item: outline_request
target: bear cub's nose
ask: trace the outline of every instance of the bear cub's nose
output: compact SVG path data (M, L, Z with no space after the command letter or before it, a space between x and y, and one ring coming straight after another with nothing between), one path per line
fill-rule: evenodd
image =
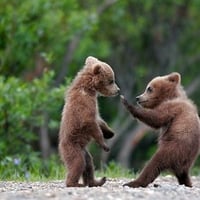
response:
M141 101L140 100L140 96L137 96L136 99L137 102Z
M117 91L117 93L120 94L120 88L118 86Z
M116 84L116 95L120 94L120 89Z

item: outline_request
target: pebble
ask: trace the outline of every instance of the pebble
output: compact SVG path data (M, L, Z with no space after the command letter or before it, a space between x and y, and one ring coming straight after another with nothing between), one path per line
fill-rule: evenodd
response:
M128 179L108 179L106 183L101 187L97 187L89 188L91 187L77 188L66 188L64 184L64 180L60 181L38 182L24 182L4 181L0 181L0 199L3 200L41 200L39 199L46 200L46 199L61 200L67 199L74 200L134 200L132 199L145 200L159 199L166 200L184 200L186 199L199 200L200 194L200 177L192 177L193 187L189 188L182 185L178 185L177 181L174 177L170 176L164 177L160 176L156 181L145 188L131 188L121 186L125 183L131 181Z

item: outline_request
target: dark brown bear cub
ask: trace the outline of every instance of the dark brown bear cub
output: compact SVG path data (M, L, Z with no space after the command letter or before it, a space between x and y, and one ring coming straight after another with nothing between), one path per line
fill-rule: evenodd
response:
M145 91L141 96L136 97L139 107L131 105L121 95L122 102L130 113L136 118L153 128L161 130L159 141L159 148L136 180L126 183L125 186L134 187L145 187L150 183L154 181L161 171L166 170L170 170L177 177L179 184L184 184L185 186L192 187L192 184L189 175L189 171L195 160L199 152L200 142L200 124L196 106L193 103L186 95L180 83L181 79L180 74L175 72L168 75L154 78L147 86Z
M62 159L68 170L66 184L67 187L96 186L100 186L104 184L106 180L105 177L98 181L94 179L94 175L93 162L90 154L86 149L87 144L93 139L106 151L110 151L103 139L107 139L113 137L114 133L108 126L104 120L100 118L97 102L97 97L98 93L105 96L114 96L119 93L119 89L115 82L114 72L109 65L91 56L86 59L85 65L81 71L77 75L73 81L66 94L65 103L63 110L59 136L59 151ZM83 179L83 184L78 183L81 175Z

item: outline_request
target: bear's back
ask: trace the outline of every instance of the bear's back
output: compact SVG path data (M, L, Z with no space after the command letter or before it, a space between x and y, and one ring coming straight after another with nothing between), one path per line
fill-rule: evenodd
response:
M171 138L176 141L184 141L189 144L193 143L195 141L199 141L200 144L200 122L196 106L194 105L192 101L186 98L178 98L165 102L159 106L162 111L163 109L163 114L168 114L168 112L173 112L172 114L173 118L171 122L170 122L165 130L165 133L163 133L163 137L161 137L162 139ZM165 110L166 107L170 108L168 109L170 110ZM164 105L168 103L168 106Z

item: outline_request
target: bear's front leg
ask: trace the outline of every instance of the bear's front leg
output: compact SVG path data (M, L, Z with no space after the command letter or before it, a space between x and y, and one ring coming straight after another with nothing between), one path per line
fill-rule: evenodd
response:
M89 128L91 132L91 135L94 139L104 150L104 151L108 152L110 150L109 148L104 141L103 134L98 124L94 122L95 123L91 123L90 126L90 128Z
M99 118L98 121L100 127L102 132L103 132L103 136L105 139L109 139L113 137L114 136L114 132L112 130L103 119Z
M129 112L135 117L135 109L134 105L130 105L123 95L120 95L121 101L122 103Z
M173 107L170 107L167 103L155 109L148 109L140 107L137 107L133 105L130 105L126 99L121 94L121 100L124 105L129 112L136 118L138 119L147 125L148 125L153 128L157 129L168 125L173 120L174 116ZM164 115L162 115L164 109L164 111L166 111Z

